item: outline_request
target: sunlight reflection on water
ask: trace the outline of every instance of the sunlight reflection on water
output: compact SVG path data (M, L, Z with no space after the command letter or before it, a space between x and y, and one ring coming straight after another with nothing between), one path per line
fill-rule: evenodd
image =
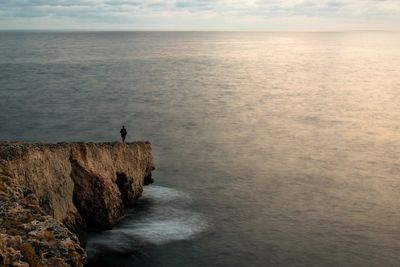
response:
M0 139L50 142L119 140L119 129L124 123L128 131L127 140L149 140L152 144L157 169L154 174L157 187L144 188L144 196L118 227L91 240L105 246L101 257L113 266L395 266L400 263L400 156L400 32L267 33L253 32L196 32L190 33L124 32L102 33L0 32ZM120 253L110 251L115 247Z

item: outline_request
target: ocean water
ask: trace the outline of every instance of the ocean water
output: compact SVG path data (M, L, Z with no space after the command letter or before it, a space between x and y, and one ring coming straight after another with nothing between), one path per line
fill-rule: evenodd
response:
M91 235L87 248L91 266L400 266L400 32L333 32L327 33L193 32L0 32L0 139L34 142L85 141L118 141L121 124L126 124L129 140L149 140L152 144L157 170L153 173L157 183L146 188L143 196L114 229Z

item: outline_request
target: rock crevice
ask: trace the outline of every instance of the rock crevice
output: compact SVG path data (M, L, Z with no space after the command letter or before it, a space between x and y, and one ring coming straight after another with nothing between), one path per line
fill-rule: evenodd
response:
M124 144L118 143L70 143L48 144L27 144L16 142L0 142L0 243L4 244L0 249L0 265L13 265L9 262L35 264L39 266L49 264L53 266L82 266L85 261L85 253L77 240L77 236L83 241L86 226L90 229L109 229L123 216L123 208L138 198L142 193L144 185L152 182L151 172L154 168L150 142L137 142ZM50 246L37 245L51 242L55 243ZM52 247L59 251L50 251ZM68 245L69 250L64 247Z

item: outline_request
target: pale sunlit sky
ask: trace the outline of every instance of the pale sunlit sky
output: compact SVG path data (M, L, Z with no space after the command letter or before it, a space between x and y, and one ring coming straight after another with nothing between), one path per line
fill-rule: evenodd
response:
M91 29L118 30L317 30L400 30L400 0L251 0L143 0L38 0L0 0L0 29L78 29L87 30Z

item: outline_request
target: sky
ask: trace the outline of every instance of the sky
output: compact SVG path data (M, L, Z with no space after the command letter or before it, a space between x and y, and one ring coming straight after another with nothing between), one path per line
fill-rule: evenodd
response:
M48 29L53 30L60 29L83 30L216 30L258 30L273 31L277 30L302 31L380 30L400 30L400 0L255 0L142 0L8 0L0 0L0 29Z

